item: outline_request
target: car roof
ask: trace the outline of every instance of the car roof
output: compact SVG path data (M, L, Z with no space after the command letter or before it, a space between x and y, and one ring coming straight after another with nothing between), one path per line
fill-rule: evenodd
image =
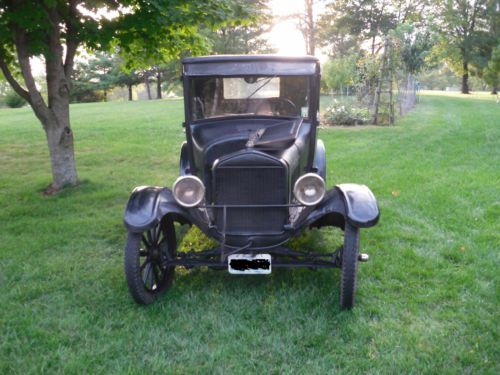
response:
M286 61L309 62L317 62L319 58L309 55L293 56L274 54L258 54L254 55L215 55L183 58L182 60L183 64L191 64L211 62L230 62L253 61Z
M313 75L319 73L319 61L316 57L307 55L301 56L267 55L212 55L214 56L191 57L182 59L183 69L183 73L188 76L229 76L252 75Z

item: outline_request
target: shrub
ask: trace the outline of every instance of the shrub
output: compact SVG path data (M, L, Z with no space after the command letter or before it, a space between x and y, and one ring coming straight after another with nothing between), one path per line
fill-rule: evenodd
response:
M216 247L217 243L212 239L208 238L200 229L193 225L185 234L182 238L179 244L177 251L180 252L198 251L211 249Z
M334 100L332 104L327 108L322 117L323 121L324 122L329 125L359 125L366 124L370 123L371 119L370 114L368 110L364 108L360 108L353 106L347 106L338 102L339 101Z
M27 103L27 101L16 93L15 91L11 90L6 93L6 94L4 98L4 101L7 106L11 108L19 108L23 106Z

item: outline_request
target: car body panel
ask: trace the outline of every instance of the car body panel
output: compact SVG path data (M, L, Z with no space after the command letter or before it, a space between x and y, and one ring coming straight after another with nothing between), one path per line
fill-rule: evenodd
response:
M301 206L293 195L293 187L298 178L306 173L316 173L326 181L327 174L325 145L316 136L320 73L318 60L313 56L291 57L265 55L261 56L218 56L187 58L183 60L183 77L185 100L185 119L186 141L181 145L180 160L180 176L194 175L200 178L205 187L205 199L199 207L185 208L176 201L170 189L156 186L138 187L133 191L126 208L124 222L129 230L139 232L153 227L166 215L170 215L178 222L197 225L203 232L227 247L268 248L279 246L307 227L331 225L343 228L346 222L360 228L376 225L380 214L374 194L365 186L354 184L340 184L329 190L320 203L312 207ZM190 80L202 77L253 77L253 75L264 76L306 76L308 84L308 112L300 116L246 114L233 116L193 119L190 99ZM231 167L234 171L234 177L228 171ZM271 168L276 168L276 173L272 174ZM241 219L251 214L247 221Z

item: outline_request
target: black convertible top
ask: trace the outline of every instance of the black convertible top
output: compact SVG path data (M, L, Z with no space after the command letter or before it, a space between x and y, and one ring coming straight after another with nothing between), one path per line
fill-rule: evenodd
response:
M319 74L319 62L316 57L307 55L301 56L265 55L213 55L215 56L192 57L182 59L184 75L191 76L230 76L253 75L266 75L270 76L281 75L310 75Z

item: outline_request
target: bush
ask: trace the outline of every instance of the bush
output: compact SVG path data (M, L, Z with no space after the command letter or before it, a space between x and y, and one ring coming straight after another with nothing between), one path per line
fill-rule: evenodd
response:
M347 106L338 102L339 101L334 100L332 104L327 108L322 117L324 123L331 125L358 125L367 124L371 122L371 118L370 114L368 110L364 108L360 108L353 106Z
M16 93L15 91L11 90L6 93L6 94L4 98L4 101L7 106L11 108L19 108L27 104L27 101Z

